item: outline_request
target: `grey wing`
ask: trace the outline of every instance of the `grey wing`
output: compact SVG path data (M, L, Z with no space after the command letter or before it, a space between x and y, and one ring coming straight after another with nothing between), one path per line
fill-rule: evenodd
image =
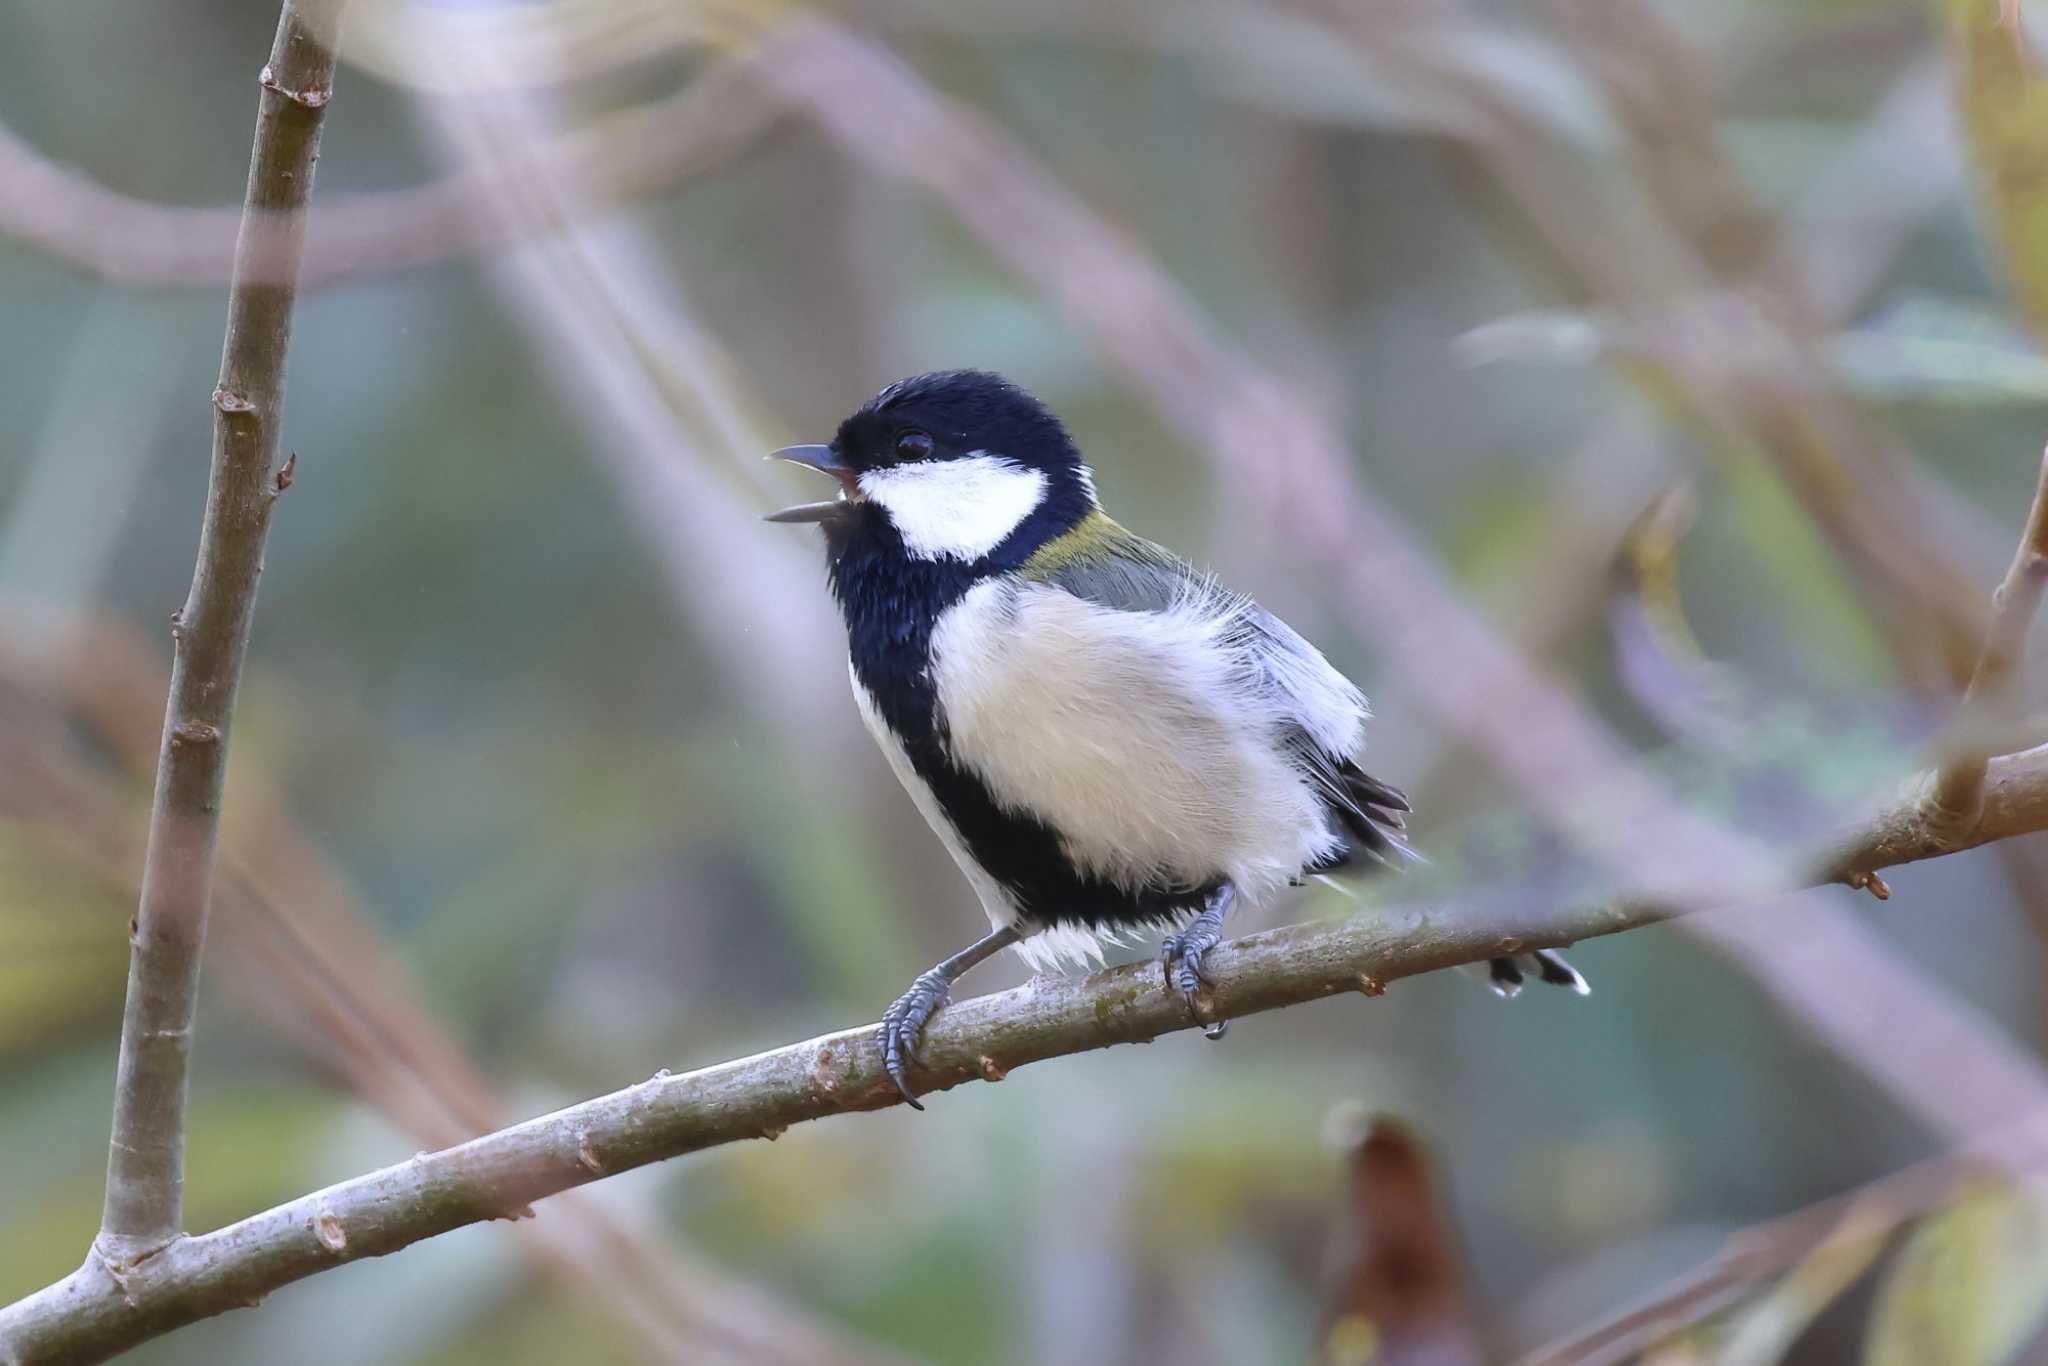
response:
M1061 562L1036 573L1027 565L1026 575L1060 588L1077 597L1102 606L1125 611L1162 611L1193 593L1200 592L1205 581L1199 572L1168 550L1117 528L1109 553L1080 560Z
M1314 872L1342 865L1358 852L1382 864L1413 854L1404 843L1404 814L1412 810L1403 792L1366 774L1357 762L1367 710L1364 698L1310 643L1279 619L1246 598L1233 599L1232 638L1254 676L1256 690L1273 704L1281 742L1296 767L1310 779L1343 829L1349 848ZM1049 568L1040 578L1074 595L1106 607L1132 611L1162 611L1192 595L1218 592L1212 581L1169 550L1119 529L1112 554Z
M1269 687L1286 699L1283 740L1297 766L1312 779L1346 836L1349 848L1311 871L1321 872L1345 865L1359 853L1387 866L1414 854L1405 841L1405 814L1413 810L1402 791L1365 773L1357 761L1363 749L1363 724L1368 714L1363 694L1296 631L1255 604L1246 603L1247 629L1257 635L1253 648Z

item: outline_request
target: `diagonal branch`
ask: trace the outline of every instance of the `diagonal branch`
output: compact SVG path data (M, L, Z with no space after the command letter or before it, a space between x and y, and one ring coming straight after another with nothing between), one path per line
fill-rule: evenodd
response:
M2036 1112L2022 1117L1991 1134L1921 1160L1857 1188L1728 1234L1717 1254L1610 1317L1575 1331L1518 1359L1517 1366L1609 1366L1636 1359L1686 1329L1714 1317L1755 1292L1762 1281L1791 1272L1844 1227L1859 1227L1868 1235L1891 1234L1956 1200L1973 1184L2002 1171L2036 1175L2048 1157L2048 1117Z
M211 473L195 574L187 601L174 620L175 651L138 912L131 926L131 964L123 1024L104 1215L93 1257L108 1268L127 1269L181 1236L185 1113L191 1030L215 860L228 737L273 503L290 481L292 464L276 469L296 271L303 247L303 220L333 75L332 24L339 0L286 1L270 57L260 76L262 91L246 199L249 226L239 240L215 413Z
M2027 635L2048 583L2048 452L2044 452L2042 467L2026 526L2010 567L1994 595L1992 619L1980 655L1968 683L1957 715L1957 741L1940 767L1926 798L1928 821L1940 834L1951 838L1964 835L1981 816L1987 763L1996 751L1995 735L2005 727L2014 677L2025 651Z
M277 1288L358 1258L388 1254L426 1238L483 1220L526 1216L535 1200L655 1161L746 1139L778 1137L791 1124L901 1103L882 1068L870 1025L679 1075L660 1074L635 1086L315 1192L212 1233L177 1240L152 1257L118 1270L94 1260L68 1278L0 1311L0 1362L94 1362L196 1320L254 1303ZM1220 1014L1239 1017L1350 993L1379 994L1396 979L1524 948L1559 945L1661 922L1694 907L1642 901L1576 909L1530 908L1502 898L1458 907L1387 908L1339 922L1295 925L1239 940L1216 950L1214 1000ZM964 1001L937 1016L924 1043L929 1089L944 1090L975 1079L999 1081L1017 1066L1121 1043L1146 1042L1192 1025L1183 1002L1162 984L1156 965L1143 962L1078 979L1041 977L1010 991ZM1850 872L1939 856L1951 850L1929 829L1917 802L1909 799L1842 834L1813 872L1815 882L1844 880ZM1965 842L1972 845L2048 829L2048 746L1990 764L1982 820Z
M622 202L648 198L717 169L773 125L781 111L742 71L745 58L713 65L674 95L600 118L590 126L524 149L504 168L459 167L444 179L408 188L361 192L332 200L312 216L297 288L305 291L517 244L529 228L477 210L509 180L575 167L592 192L576 211L591 216ZM153 202L111 190L80 171L51 161L0 123L0 238L11 238L70 266L117 281L152 286L217 286L251 263L236 254L244 212L230 207L192 207ZM262 217L264 231L294 231L287 221Z

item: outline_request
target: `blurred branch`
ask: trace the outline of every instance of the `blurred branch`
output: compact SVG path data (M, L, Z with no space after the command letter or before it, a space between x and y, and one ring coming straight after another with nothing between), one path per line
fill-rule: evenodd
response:
M1690 628L1679 593L1677 563L1679 543L1690 529L1698 507L1690 482L1679 480L1654 499L1624 539L1610 572L1615 584L1608 620L1616 670L1629 695L1669 734L1706 753L1739 754L1751 739L1756 714L1743 708L1749 702L1736 676L1705 656Z
M510 245L532 234L557 231L559 223L524 223L482 210L502 184L573 167L590 194L575 207L579 215L596 215L621 202L646 198L719 167L775 123L781 108L734 68L745 58L709 66L678 94L604 117L591 126L512 153L500 167L463 167L435 184L338 198L311 214L298 287L304 291ZM233 268L241 210L166 205L117 193L76 170L51 162L0 124L0 234L105 278L145 285L216 285L227 281ZM296 233L288 218L256 211L248 229L253 237Z
M661 0L555 0L540 4L460 6L422 5L410 0L363 0L343 56L347 62L385 82L467 98L529 92L544 86L579 80L595 83L622 79L622 73L720 44L758 8L753 0L697 0L687 5ZM421 53L429 50L458 58L486 46L506 59L503 63L422 63Z
M1600 1323L1549 1344L1521 1359L1520 1366L1609 1366L1635 1358L1659 1342L1724 1311L1769 1278L1797 1267L1845 1229L1873 1239L1890 1234L1954 1201L1978 1183L2019 1172L2033 1179L2048 1160L2048 1120L2037 1114L1841 1194L1730 1234L1717 1255Z
M809 590L817 575L810 548L765 535L753 507L734 494L733 480L762 477L760 453L778 443L748 419L758 407L743 393L739 374L718 345L691 317L667 254L640 223L591 221L581 208L603 193L582 164L561 157L523 166L520 149L554 138L559 112L521 64L516 45L491 41L485 28L454 62L431 62L505 94L487 100L430 102L421 107L425 120L460 163L480 168L489 190L469 210L525 244L507 257L497 279L551 363L566 401L599 438L594 450L665 567L669 595L769 731L797 730L811 754L844 753L862 738L834 718L843 689L843 647L823 598ZM783 108L758 73L784 60L784 44L771 35L749 54L725 64L736 103L764 125ZM484 4L471 14L512 15L521 7ZM734 577L727 569L744 560L750 572ZM698 117L723 118L716 102ZM840 768L820 765L828 784Z
M384 1255L429 1237L487 1219L524 1217L537 1199L656 1161L745 1139L777 1137L792 1124L902 1103L882 1068L871 1025L683 1074L658 1074L647 1082L318 1191L209 1234L183 1238L129 1267L94 1259L69 1277L0 1311L0 1358L13 1366L98 1360L188 1323L253 1303L274 1289L361 1257ZM1588 908L1531 908L1511 902L1381 909L1340 922L1294 925L1226 944L1212 957L1214 1011L1232 1019L1354 992L1375 997L1400 978L1532 947L1554 946L1658 923L1695 908L1647 898ZM927 1090L945 1090L975 1079L997 1081L1024 1064L1124 1043L1146 1042L1193 1026L1185 1005L1147 961L1082 978L1037 978L1014 990L964 1001L939 1013L924 1042ZM1917 801L1906 800L1840 836L1814 878L1823 883L1950 851L1926 826ZM1983 820L1967 841L1978 844L2048 828L2048 747L1991 764Z
M1952 202L1961 177L1946 71L1937 55L1920 59L1904 70L1842 153L1824 168L1787 212L1761 274L1772 295L1796 290L1819 324L1836 325L1853 316L1932 215ZM1900 164L1914 166L1914 175L1897 174Z
M1803 282L1818 325L1837 326L1865 305L1891 263L1933 211L1949 199L1959 172L1951 145L1946 72L1931 58L1904 72L1847 150L1835 159L1781 219L1765 274ZM1606 582L1613 554L1632 521L1678 477L1667 449L1677 442L1652 421L1649 399L1632 395L1620 399L1558 472L1537 522L1548 530L1544 542L1505 558L1494 579L1504 586L1498 614L1505 637L1535 657L1549 654ZM1953 514L1965 507L1915 467L1897 470L1908 497L1929 514ZM1447 752L1421 731L1398 739L1416 758L1408 791L1428 793ZM1983 539L1975 526L1950 528L1943 543L1975 549ZM1895 174L1901 155L1926 172L1910 177ZM2029 741L2004 744L2002 753L2032 747Z
M1773 221L1718 143L1710 83L1692 47L1666 17L1644 5L1613 0L1558 0L1549 8L1560 17L1576 60L1608 97L1608 104L1624 135L1632 172L1669 221L1682 228L1709 272L1722 277L1747 276L1758 264L1772 239Z
M292 820L289 801L264 771L238 771L238 816L224 831L212 948L228 969L217 978L423 1146L447 1147L503 1126L508 1118L495 1089L427 1005L411 967L393 950L344 878ZM900 1366L905 1359L859 1342L762 1289L697 1260L635 1207L575 1198L553 1206L546 1221L519 1221L509 1231L532 1260L614 1314L667 1360L767 1366ZM0 598L0 681L70 709L116 757L123 772L147 779L155 757L155 712L163 683L163 664L139 632L115 620L37 611ZM0 791L0 813L40 823L54 841L92 850L109 886L134 895L131 809L127 792L68 758L60 744L0 718L0 760L11 779ZM65 642L58 649L17 648L39 639Z
M1612 312L1642 336L1660 338L1651 391L1736 450L1759 449L1824 533L1913 681L1924 687L1965 677L1982 635L1980 605L1896 471L1904 462L1865 415L1835 391L1818 348L1814 312L1795 278L1781 268L1769 299L1757 293L1751 270L1762 211L1712 129L1696 121L1709 111L1683 37L1641 0L1581 0L1566 10L1576 17L1575 49L1593 54L1588 64L1641 166L1678 163L1688 174L1646 178L1654 217L1590 172L1584 154L1526 112L1492 94L1484 78L1442 56L1463 31L1488 31L1453 8L1412 23L1389 24L1354 8L1333 9L1330 22L1348 41L1386 61L1404 57L1485 114L1483 123L1459 135L1458 146L1504 194L1552 257L1578 302Z
M291 462L273 472L279 446L288 347L303 226L334 69L331 28L340 0L285 1L262 86L247 193L249 211L273 216L276 233L244 232L238 243L219 387L214 391L214 448L197 564L188 599L174 620L175 648L138 913L131 927L132 958L122 1032L103 1223L86 1265L117 1279L182 1236L186 1080L194 1010L216 855L229 733L273 505L290 481Z
M1960 705L1956 724L1964 738L1941 766L1927 797L1928 819L1939 832L1950 837L1965 833L1980 816L1987 761L1993 756L1983 737L1998 728L2009 708L2013 677L2025 650L2026 638L2048 582L2048 452L2044 452L2042 467L2024 533L2008 571L1994 595L1990 628Z

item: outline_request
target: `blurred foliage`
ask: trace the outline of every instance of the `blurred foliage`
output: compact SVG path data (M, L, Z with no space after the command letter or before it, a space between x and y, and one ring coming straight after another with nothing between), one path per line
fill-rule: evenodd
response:
M1884 1249L1884 1231L1880 1223L1853 1209L1844 1221L1767 1292L1731 1315L1721 1334L1721 1341L1710 1358L1731 1366L1770 1366L1784 1359L1792 1345L1829 1306L1871 1266Z
M1953 1203L1920 1224L1893 1259L1879 1289L1864 1359L1868 1366L1902 1366L1931 1361L2002 1363L2028 1343L2048 1306L2048 1220L2034 1191L2009 1189L1987 1180L1976 1188L1961 1191Z
M1485 759L1418 725L1378 641L1350 637L1277 528L1256 527L1049 301L1017 283L941 205L791 120L604 222L672 276L592 303L683 436L650 450L537 307L525 252L362 276L302 301L285 435L301 466L274 527L224 813L237 881L214 922L194 1079L191 1222L206 1227L410 1152L454 1084L433 1050L453 1043L512 1115L864 1019L980 922L969 893L857 727L814 544L750 517L787 489L758 451L818 434L889 378L936 365L985 364L1030 383L1070 418L1120 519L1210 564L1314 635L1375 696L1374 769L1412 790L1426 866L1407 878L1310 896L1275 916L1369 913L1374 902L1601 896L1613 888L1512 800ZM1790 373L1599 291L1560 265L1709 259L1713 298L1761 296L1825 362L1827 398L1909 453L1915 515L1987 589L2017 527L2044 420L2040 64L2019 60L1993 0L1930 9L1891 0L1659 4L1696 88L1628 86L1630 64L1566 21L1630 18L1618 0L1535 8L1182 3L879 3L838 9L1021 142L1094 209L1145 245L1233 340L1343 418L1364 480L1440 552L1460 582L1705 813L1774 837L1816 832L1888 793L1920 764L1938 715L1904 678L1882 611L1761 430L1696 393L1701 358L1741 375ZM1589 1001L1530 991L1508 1008L1451 974L1239 1024L1221 1047L1186 1037L1028 1070L933 1108L837 1121L601 1185L598 1199L845 1332L937 1363L1305 1359L1347 1178L1325 1118L1359 1100L1430 1135L1489 1360L1583 1327L1709 1254L1727 1230L1878 1177L1933 1142L1854 1070L1795 1033L1756 987L1667 932L1584 945ZM96 1222L125 939L147 799L131 750L161 714L162 622L184 593L201 504L222 292L112 285L0 239L0 885L0 1298L70 1270ZM123 193L186 206L238 195L269 0L0 0L0 120L40 153ZM501 1363L659 1359L630 1318L497 1225L334 1274L137 1352L135 1360ZM1889 1241L1853 1231L1651 1359L1828 1361L1997 1360L2023 1350L2047 1295L2034 1205L1973 1188ZM1986 853L1900 871L1871 924L2032 1048L2043 1042L2040 890ZM515 6L518 51L559 62L558 115L595 122L690 86L780 8L579 0ZM447 99L415 97L418 7L358 0L360 26L330 119L318 201L423 183L445 171ZM1762 263L1781 214L1820 225L1823 264L1868 248L1897 190L1969 160L1987 189L1982 227L1960 193L1918 209L1845 310L1819 317ZM1839 185L1892 90L1946 43L1963 117ZM1625 573L1637 517L1678 478L1695 490L1692 522ZM147 643L115 663L14 611L112 625ZM1501 187L1536 156L1534 182L1571 188L1548 221ZM671 352L645 309L683 308L705 355ZM483 6L428 6L447 43L491 19ZM1626 668L1632 593L1663 615ZM420 1020L356 1019L362 1001L410 1002ZM1728 192L1714 205L1687 200L1668 165ZM1018 980L1006 961L967 989Z
M2048 197L2040 169L2048 154L2048 79L2043 79L2038 56L2029 53L2023 6L2018 0L1945 0L1964 127L2018 311L2039 337L2048 326Z
M0 825L0 884L8 888L8 913L0 918L0 1051L34 1053L49 1049L82 1020L105 1019L110 1004L117 1013L127 953L121 929L134 896L127 884L111 883L98 861L42 831L12 823Z

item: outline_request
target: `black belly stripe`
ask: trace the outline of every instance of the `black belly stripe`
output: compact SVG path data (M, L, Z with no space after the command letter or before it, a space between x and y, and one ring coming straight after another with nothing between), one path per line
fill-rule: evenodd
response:
M847 623L852 669L976 862L1014 897L1022 917L1042 925L1076 924L1092 928L1135 928L1182 920L1214 891L1214 886L1126 889L1073 867L1053 829L1035 817L1002 809L979 778L955 765L946 753L929 671L931 630L940 616L978 582L1004 570L1002 551L974 564L951 560L925 561L904 556L893 531L878 515L837 534L833 539L832 587Z

